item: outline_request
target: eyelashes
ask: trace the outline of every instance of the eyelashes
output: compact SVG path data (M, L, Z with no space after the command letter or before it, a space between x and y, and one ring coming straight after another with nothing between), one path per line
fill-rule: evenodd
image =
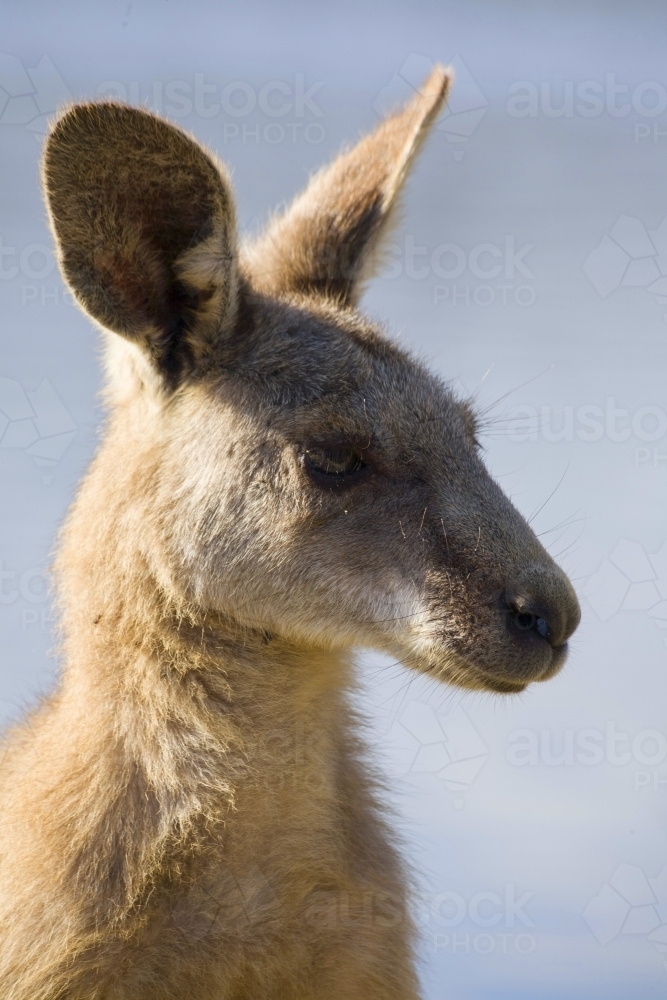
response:
M326 445L314 444L305 450L302 457L303 466L312 481L317 485L328 488L334 487L341 488L349 486L361 478L368 471L369 467L365 461L359 448L353 445L343 444Z
M307 449L305 453L305 463L309 470L319 475L334 479L344 479L355 475L367 466L358 450L352 446L341 445L332 447L315 446Z

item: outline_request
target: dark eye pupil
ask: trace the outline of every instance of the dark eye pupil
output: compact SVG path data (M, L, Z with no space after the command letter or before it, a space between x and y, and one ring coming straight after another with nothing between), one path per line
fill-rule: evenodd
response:
M351 475L363 467L364 463L357 451L350 447L343 447L317 448L309 449L306 453L309 464L316 471L327 476L338 477Z

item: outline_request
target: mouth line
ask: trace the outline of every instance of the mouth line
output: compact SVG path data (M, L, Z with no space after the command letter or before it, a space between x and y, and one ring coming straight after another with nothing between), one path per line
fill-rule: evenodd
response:
M499 671L495 672L461 656L454 668L442 670L435 667L435 672L440 673L443 681L447 681L459 687L475 690L485 690L500 694L514 694L523 692L530 684L543 682L549 680L559 672L567 658L567 643L552 648L552 654L549 664L530 675L519 676Z
M517 694L523 692L529 685L546 681L555 676L562 668L567 658L568 646L567 642L550 648L549 661L538 666L534 664L531 671L529 664L521 661L521 656L517 657L516 673L508 666L494 670L492 666L480 664L470 657L451 648L439 650L440 655L434 651L425 656L412 649L409 654L404 649L402 659L406 666L438 678L442 682L467 690L487 691L500 694ZM549 645L542 639L540 644ZM522 664L525 672L520 672Z
M517 693L523 691L532 683L541 683L550 679L558 673L564 664L567 657L567 643L552 648L551 662L544 668L534 675L523 678L492 673L473 664L468 667L476 674L485 688L500 693Z
M519 694L526 690L530 682L523 683L495 680L492 681L485 677L482 689L494 693L506 695L507 694Z

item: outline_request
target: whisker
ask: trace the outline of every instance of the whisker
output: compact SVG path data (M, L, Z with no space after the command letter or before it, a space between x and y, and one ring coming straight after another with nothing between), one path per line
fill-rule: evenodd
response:
M570 467L572 455L569 456L567 465L562 475L555 488L543 503L542 503L528 520L528 524L531 524L533 521L555 494L564 480L564 479Z
M556 366L550 365L541 372L527 380L523 383L508 391L480 412L483 417L492 410L492 409L515 392L538 379Z

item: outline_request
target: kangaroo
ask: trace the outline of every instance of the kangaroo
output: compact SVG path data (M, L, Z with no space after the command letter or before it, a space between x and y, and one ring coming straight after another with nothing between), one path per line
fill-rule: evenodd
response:
M44 147L43 183L62 273L86 313L106 331L106 436L82 484L62 532L54 570L62 624L62 672L57 690L5 736L0 782L0 996L5 1000L409 1000L419 997L408 883L353 707L353 649L370 646L401 660L407 667L463 688L512 694L559 671L580 612L571 584L485 469L476 439L476 412L356 311L363 283L370 276L409 167L445 100L451 74L438 66L410 102L312 178L306 188L250 245L238 247L231 187L225 168L188 134L145 110L107 102L72 105L55 123Z

